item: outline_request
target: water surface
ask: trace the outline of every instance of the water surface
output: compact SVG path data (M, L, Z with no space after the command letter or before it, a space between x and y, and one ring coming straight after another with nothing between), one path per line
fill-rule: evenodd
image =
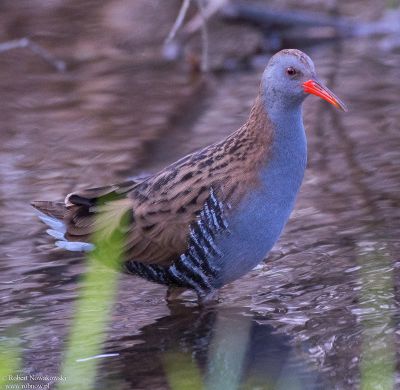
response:
M309 165L296 208L282 237L266 261L249 274L222 290L222 301L217 307L201 310L190 299L168 308L164 300L165 288L137 278L121 276L104 352L113 355L101 360L96 389L168 389L168 369L185 376L185 366L198 370L211 388L235 387L239 380L244 388L315 389L356 389L378 367L398 384L400 379L393 360L398 350L399 222L400 137L399 76L400 52L380 39L363 38L306 48L315 62L321 78L348 104L350 111L344 115L311 96L305 104L305 120L309 143ZM96 8L89 2L64 1L57 5L18 8L10 2L2 7L5 37L12 38L30 35L67 60L68 72L58 73L29 52L21 50L0 55L0 182L1 204L0 324L3 335L16 341L23 350L23 373L57 375L61 361L84 267L84 257L57 250L28 205L32 199L58 199L75 189L117 182L131 176L152 172L189 152L226 136L244 121L255 96L262 68L213 76L205 80L191 76L182 65L166 64L160 57L160 45L176 13L176 8L158 10L155 2L108 1ZM367 365L363 356L383 365ZM351 10L347 4L341 11L348 14Z

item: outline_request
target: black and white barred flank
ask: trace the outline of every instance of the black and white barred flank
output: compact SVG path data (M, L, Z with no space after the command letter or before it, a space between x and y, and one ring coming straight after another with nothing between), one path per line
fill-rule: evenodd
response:
M129 261L125 263L125 271L136 274L154 282L168 285L172 285L194 289L200 295L205 295L213 289L211 282L218 277L220 270L216 260L222 255L215 241L216 237L223 232L229 232L228 228L228 224L225 217L225 207L223 203L219 201L212 187L209 196L203 206L196 221L192 225L189 232L188 247L187 251L178 258L170 267L166 268L156 265L147 265L134 261Z

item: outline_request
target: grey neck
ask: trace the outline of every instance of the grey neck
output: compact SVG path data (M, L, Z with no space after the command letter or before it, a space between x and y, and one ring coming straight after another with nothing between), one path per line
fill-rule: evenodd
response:
M307 142L302 119L302 102L293 102L293 104L282 104L280 99L271 99L267 101L264 98L264 106L268 116L273 124L274 130L273 142L270 159L267 163L266 170L269 171L268 176L270 176L272 171L274 172L273 176L282 183L289 181L293 186L290 190L295 191L300 185L306 165L307 155Z
M283 103L281 99L268 99L263 98L263 102L265 110L275 129L274 134L274 143L273 141L274 148L288 148L294 151L299 151L305 147L306 139L302 117L302 101L285 102Z

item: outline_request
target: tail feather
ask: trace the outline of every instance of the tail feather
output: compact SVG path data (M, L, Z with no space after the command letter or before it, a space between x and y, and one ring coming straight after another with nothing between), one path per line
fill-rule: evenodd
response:
M46 231L49 235L56 239L55 245L60 248L71 251L82 251L87 252L94 249L94 245L92 243L68 241L66 237L67 229L64 219L66 215L67 209L64 203L60 202L40 201L36 201L31 203L33 207L37 210L38 217L49 227Z
M95 215L100 214L104 216L104 220L102 228L104 235L110 235L116 227L114 223L119 223L122 215L126 213L131 208L131 202L126 199L128 193L145 178L133 179L125 182L110 186L91 188L67 195L65 202L39 201L32 202L31 205L38 211L39 217L49 228L46 232L57 240L56 245L61 248L73 251L89 251L94 249L94 245L89 243L92 233L98 229L95 225L96 220Z
M60 248L65 250L77 252L89 252L93 250L94 250L95 246L94 245L90 243L80 242L74 242L63 240L65 241L56 241L55 245Z
M62 220L65 216L67 212L67 210L66 206L64 202L39 201L38 201L34 201L30 203L33 207L46 216L54 218L58 220Z

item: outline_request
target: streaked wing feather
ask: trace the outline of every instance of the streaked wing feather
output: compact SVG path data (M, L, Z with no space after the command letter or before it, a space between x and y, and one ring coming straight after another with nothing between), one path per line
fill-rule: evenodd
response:
M126 194L130 192L134 187L140 183L139 181L133 180L128 181L109 186L98 187L94 188L90 188L68 194L65 200L66 206L75 205L80 205L89 207L95 205L100 198L118 199L126 197Z

